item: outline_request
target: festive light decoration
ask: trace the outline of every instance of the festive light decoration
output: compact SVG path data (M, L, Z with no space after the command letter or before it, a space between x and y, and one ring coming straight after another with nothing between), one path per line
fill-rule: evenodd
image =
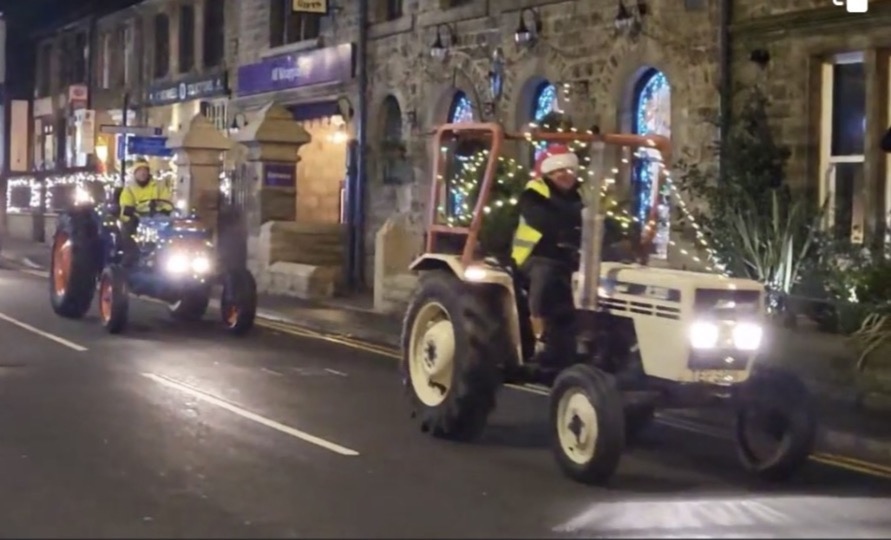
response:
M539 88L536 94L536 98L534 101L534 108L532 116L535 123L542 123L548 115L559 111L558 99L556 86L548 82L544 82ZM534 143L534 159L537 160L541 154L547 149L547 144L544 140Z
M666 136L670 136L670 87L667 79L661 71L651 70L641 79L636 92L634 106L634 133L641 135L652 134ZM655 178L658 173L658 169L652 151L639 153L635 165L634 176L637 192L638 206L636 210L638 218L644 220L651 210L650 205ZM659 214L665 213L666 209L659 208ZM667 194L660 193L660 197Z
M58 209L62 206L54 198L60 187L69 187L73 203L76 188L82 188L91 191L89 186L100 186L106 197L111 197L117 177L113 175L82 172L77 173L46 176L45 183L45 200L44 211L51 212ZM7 185L7 211L15 213L38 210L41 205L41 182L34 176L9 177ZM28 193L29 202L27 206L17 205L16 201L20 200L22 191Z
M454 96L450 109L449 120L452 123L458 123L473 122L475 118L472 103L469 97L462 91L457 91Z

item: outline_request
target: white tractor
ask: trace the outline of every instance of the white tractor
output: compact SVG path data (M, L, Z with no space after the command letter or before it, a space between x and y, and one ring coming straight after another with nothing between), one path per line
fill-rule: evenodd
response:
M440 438L469 441L482 434L500 387L525 371L535 347L525 293L510 262L479 252L479 240L499 158L505 145L520 145L541 141L566 144L581 140L591 151L593 180L585 182L580 272L574 276L578 354L574 364L559 373L550 385L550 415L554 454L564 474L588 485L606 483L615 473L626 445L652 420L657 409L731 407L736 419L734 431L742 465L757 476L771 480L786 480L806 462L815 445L816 419L806 387L795 376L757 365L764 331L764 287L758 282L713 274L648 267L645 257L630 263L601 262L603 218L600 208L606 150L646 149L668 160L671 152L667 138L613 134L550 133L506 134L500 124L444 124L435 132L436 156L425 252L410 267L421 276L404 318L402 341L402 371L414 416L423 431ZM448 149L467 141L486 151L487 158L471 223L464 227L449 226L444 210L450 161ZM654 227L641 233L639 254L653 248Z

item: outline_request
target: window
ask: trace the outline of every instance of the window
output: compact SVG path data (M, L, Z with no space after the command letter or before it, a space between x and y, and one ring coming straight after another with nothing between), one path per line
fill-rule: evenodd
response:
M170 37L169 18L164 14L157 14L154 19L154 78L160 78L164 77L168 74L170 65Z
M548 82L543 82L539 86L534 95L531 118L536 124L540 123L551 113L559 110L558 104L557 91L556 87L552 84ZM534 145L533 158L537 159L547 146L547 142L541 141Z
M654 256L663 259L668 258L668 251L670 228L670 202L668 194L669 187L663 184L661 193L654 193L654 188L661 170L661 160L659 154L653 155L649 149L643 149L636 154L633 165L633 176L632 180L635 202L635 218L642 225L648 224L655 218L656 234L654 241L656 252ZM633 132L641 135L652 134L669 137L671 133L671 90L667 77L660 71L651 68L639 79L635 89L633 105ZM653 210L654 201L656 205L655 217Z
M229 132L230 127L227 121L228 112L227 107L228 100L222 99L223 100L200 101L200 112L216 129L225 133Z
M123 45L122 72L123 82L125 86L129 87L132 81L132 77L134 56L134 37L134 29L131 23L124 26L122 33L123 33L122 40Z
M456 123L473 122L474 120L473 106L468 96L462 91L457 91L452 102L449 113L449 123Z
M839 239L849 238L854 243L863 243L865 205L864 190L865 96L865 75L862 52L837 56L823 64L822 75L821 144L821 171L823 178L820 184L820 202L829 197L830 209L826 225L831 226Z
M98 75L99 79L98 84L101 89L107 89L111 87L112 57L112 38L111 34L105 33L100 37L99 66Z
M195 64L195 11L193 5L182 5L179 11L178 44L178 69L180 73L186 73L192 70ZM222 0L215 0L218 3Z
M72 63L70 84L78 84L87 82L87 62L89 54L87 41L87 37L85 33L78 33L74 38L74 46L71 59Z
M385 5L386 9L385 14L385 20L389 21L401 18L404 15L403 10L403 0L385 0Z
M51 43L47 43L42 45L38 56L39 60L38 73L37 97L44 97L50 95L51 91L51 79L52 65L53 47Z
M383 184L400 184L399 167L402 162L401 150L404 149L402 111L397 99L389 95L383 102L383 131L381 135L383 161L382 166Z
M221 0L206 0L204 6L203 62L203 65L208 68L220 66L223 62L225 50L225 2Z
M291 10L292 0L273 0L271 12L270 31L270 47L277 47L302 41L316 39L320 36L321 22L322 15L309 13L295 12Z

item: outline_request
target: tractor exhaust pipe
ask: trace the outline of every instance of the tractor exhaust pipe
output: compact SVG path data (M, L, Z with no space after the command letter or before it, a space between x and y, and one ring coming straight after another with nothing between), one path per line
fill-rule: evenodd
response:
M595 311L598 307L598 301L600 272L602 257L602 247L604 232L604 217L601 211L601 193L605 178L604 158L605 148L605 142L596 142L591 145L591 158L590 165L592 172L591 181L583 184L582 195L584 206L582 213L582 229L580 263L580 281L575 288L577 292L576 304L581 310Z

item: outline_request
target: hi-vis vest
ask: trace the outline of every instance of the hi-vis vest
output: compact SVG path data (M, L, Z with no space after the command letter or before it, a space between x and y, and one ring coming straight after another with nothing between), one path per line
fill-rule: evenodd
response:
M528 224L521 215L514 237L512 247L512 258L518 266L523 264L531 254L533 250L542 237L542 233ZM534 179L526 183L525 190L531 190L543 196L544 198L549 199L551 195L549 187L543 180Z
M146 186L140 186L137 184L127 184L124 188L120 195L119 204L121 208L121 220L126 221L130 218L123 213L126 207L134 207L136 213L141 214L149 211L149 202L152 200L160 201L161 200L168 201L172 198L172 194L165 184L157 180L152 179ZM172 210L170 203L157 203L161 209L165 209Z

